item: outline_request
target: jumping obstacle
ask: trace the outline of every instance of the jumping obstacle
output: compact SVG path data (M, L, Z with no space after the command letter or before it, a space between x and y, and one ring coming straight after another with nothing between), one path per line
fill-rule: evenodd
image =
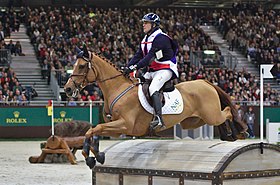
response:
M276 145L264 143L255 143L251 141L246 141L226 142L218 140L210 141L178 140L127 140L115 144L105 150L106 157L104 165L97 164L92 171L92 184L95 185L186 185L206 185L210 184L215 185L238 185L251 183L255 185L259 185L268 184L273 185L280 184L280 147Z
M63 154L67 156L67 158L71 164L77 164L75 157L75 154L78 149L82 149L85 136L69 137L61 137L54 135L55 136L51 136L48 138L44 148L40 149L42 150L42 152L40 156L32 156L29 158L29 162L32 163L44 163L46 158L48 154Z

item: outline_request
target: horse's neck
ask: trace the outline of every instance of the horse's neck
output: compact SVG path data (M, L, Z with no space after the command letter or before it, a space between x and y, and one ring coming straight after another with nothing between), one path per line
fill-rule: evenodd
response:
M116 96L116 94L120 94L122 92L128 87L133 84L128 83L126 80L122 80L121 77L117 77L117 78L112 79L105 82L99 84L100 87L103 93L104 99L105 97L110 98L112 96Z
M122 92L128 87L133 84L130 81L122 75L120 75L121 73L113 66L109 63L103 60L103 59L97 58L101 61L96 62L98 73L98 80L100 81L99 86L101 88L104 98L105 101L108 100L108 104L110 104L112 100L113 99Z

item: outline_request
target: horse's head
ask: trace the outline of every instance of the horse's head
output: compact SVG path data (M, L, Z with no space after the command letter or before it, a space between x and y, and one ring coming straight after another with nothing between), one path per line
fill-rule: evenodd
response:
M94 82L96 79L96 75L94 69L92 65L92 61L93 54L87 50L86 46L84 46L83 51L76 47L77 53L78 51L76 63L75 62L72 74L68 80L64 87L64 91L65 91L67 96L69 96L76 97L80 91L90 83Z

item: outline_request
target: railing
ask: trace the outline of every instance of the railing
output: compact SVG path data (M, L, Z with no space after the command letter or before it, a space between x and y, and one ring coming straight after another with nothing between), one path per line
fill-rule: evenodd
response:
M92 105L93 106L103 106L104 102L105 101L53 101L53 105L56 106L64 107L73 106L90 106L91 103ZM31 106L29 107L36 106L47 106L49 103L49 101L0 101L0 107L7 106Z
M54 106L62 106L66 107L71 106L89 106L92 102L92 106L103 106L104 102L105 101L53 101ZM47 101L20 101L22 102L14 101L7 102L5 101L0 101L0 107L7 106L47 106L49 102ZM259 100L257 101L233 101L232 100L233 104L238 104L244 106L258 106L260 105L260 101ZM275 101L264 101L264 106L268 106L272 107L276 106L280 106L280 103Z
M234 104L244 105L245 106L258 106L260 105L260 101L259 100L257 101L233 101ZM279 106L280 104L280 102L272 101L264 101L264 106Z
M217 53L215 53L215 51L208 50L206 51L195 51L190 53L190 59L191 63L200 68L201 67L203 66L207 68L226 68L234 70L236 68L237 62L237 57L236 57L229 53L221 55Z
M66 72L61 72L63 71L59 70L55 69L57 70L52 70L51 79L56 79L57 82L56 82L59 87L62 88L63 88L71 74ZM52 81L51 82L52 84Z
M57 83L60 81L58 81L56 73L58 72L56 71L54 71L49 74L51 75L50 79L51 77L50 82L50 86L52 90L53 91L55 96L57 100L59 100L60 92L60 88L64 86L60 86L62 85Z
M1 67L5 66L9 67L11 62L11 54L10 50L6 49L0 49L0 66L3 66Z
M222 65L230 69L235 69L237 65L238 59L237 61L237 57L232 55L231 53L227 52L227 54L221 56L225 58L224 59Z

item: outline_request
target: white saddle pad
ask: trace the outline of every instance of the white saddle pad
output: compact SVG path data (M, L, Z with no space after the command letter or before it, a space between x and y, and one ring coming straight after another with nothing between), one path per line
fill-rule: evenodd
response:
M165 104L162 108L162 114L178 114L182 113L183 109L183 100L180 92L175 88L175 90L171 92L164 92ZM148 112L152 114L153 114L154 110L152 106L149 104L142 90L142 86L141 83L138 87L138 94L139 100L143 108Z

